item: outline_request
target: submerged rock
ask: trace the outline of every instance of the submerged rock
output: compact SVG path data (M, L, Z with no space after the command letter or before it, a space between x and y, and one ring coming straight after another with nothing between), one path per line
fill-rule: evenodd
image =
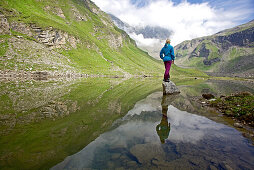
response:
M156 144L150 143L148 144L138 144L134 146L130 149L130 153L137 158L138 162L142 164L147 164L147 165L151 164L151 161L154 160L165 160L165 151L164 153L163 149L160 144Z
M169 82L163 82L162 84L163 88L163 92L164 96L166 94L175 94L180 93L180 91L175 84L171 81Z
M215 98L215 96L214 95L209 93L204 93L206 94L202 94L202 97L208 100L211 99Z

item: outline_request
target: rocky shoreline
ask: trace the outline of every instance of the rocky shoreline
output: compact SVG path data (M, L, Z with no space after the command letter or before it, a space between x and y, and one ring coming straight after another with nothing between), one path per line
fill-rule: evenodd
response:
M3 80L14 80L18 79L27 80L46 80L58 78L69 78L67 79L88 78L102 77L113 78L119 78L142 77L153 77L155 76L147 75L127 75L129 76L123 75L107 75L93 74L89 74L70 72L59 72L41 71L30 71L32 72L26 71L10 71L12 70L4 71L0 70L0 81Z
M207 75L215 77L231 77L235 78L233 77L238 78L239 76L239 78L254 79L254 72L243 72L239 73L233 72L229 73L223 72L205 72Z
M243 132L243 135L254 140L254 96L252 93L248 92L237 92L227 96L221 95L220 97L216 97L212 94L206 93L202 94L202 97L199 97L195 100L203 106L201 107L207 107L213 109L218 113L223 116L225 116L233 120L233 126L237 128L242 129L243 129L248 132Z

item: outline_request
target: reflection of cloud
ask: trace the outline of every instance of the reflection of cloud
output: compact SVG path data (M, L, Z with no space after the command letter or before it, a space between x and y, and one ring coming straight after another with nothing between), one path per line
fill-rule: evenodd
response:
M179 3L175 3L171 0L150 0L145 3L141 3L142 5L139 3L133 4L131 0L93 0L101 9L107 12L111 13L130 25L133 26L157 26L168 29L173 31L174 33L172 37L172 44L176 45L181 42L188 39L192 39L197 37L210 35L222 30L228 28L235 26L249 19L253 13L253 0L244 0L238 1L226 0L227 3L217 1L216 4L213 1L204 3L198 3L192 4L187 1L183 1ZM229 6L228 8L224 8L225 6ZM231 3L231 6L227 5ZM147 41L141 41L145 43Z
M129 111L128 112L125 117L129 116L130 115L140 115L142 111L155 111L160 109L161 107L161 98L162 94L161 92L157 92L150 95L146 98L140 101L135 104L134 108Z
M181 142L186 142L195 143L202 139L205 135L207 132L220 130L223 126L218 124L217 126L215 122L214 122L204 117L188 113L188 112L178 110L178 109L172 106L170 106L168 110L168 117L171 124L171 128L172 128L170 135L169 140Z

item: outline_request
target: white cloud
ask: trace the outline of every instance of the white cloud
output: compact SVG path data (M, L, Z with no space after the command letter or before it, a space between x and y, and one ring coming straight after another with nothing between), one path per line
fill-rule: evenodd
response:
M131 38L133 38L136 42L138 46L152 46L161 42L160 41L159 39L148 38L144 38L143 34L138 34L138 35L134 33L130 33Z
M246 7L248 3L244 6L240 6L225 10L223 7L213 7L208 3L200 3L192 4L185 1L175 5L172 1L164 0L156 0L152 1L147 5L141 8L134 6L136 5L131 4L130 0L93 0L100 8L106 12L111 13L132 26L147 26L145 25L154 26L159 26L173 31L172 40L172 44L175 45L185 40L189 40L198 37L210 35L222 30L235 26L239 24L239 20L243 20L247 17L252 13L252 9ZM151 44L151 40L144 40L144 38L139 35L131 35L136 40L144 43Z

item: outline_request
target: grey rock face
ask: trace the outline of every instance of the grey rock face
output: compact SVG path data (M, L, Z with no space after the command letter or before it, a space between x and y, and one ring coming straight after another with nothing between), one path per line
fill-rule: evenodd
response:
M221 36L217 36L214 41L214 42L219 43L221 44L223 49L227 49L232 46L238 46L242 47L245 46L249 47L253 47L252 44L254 41L254 27L251 27L251 28L241 31L236 32L228 35Z
M64 19L65 19L65 16L61 8L57 7L53 7L47 6L43 9L48 12L50 11L54 13L56 15Z
M206 59L203 61L204 65L208 65L209 66L213 64L214 63L222 61L221 60L221 59L217 57L218 58L210 59L211 60Z
M166 94L175 94L180 93L180 91L175 84L171 81L169 82L163 82L162 84L163 88L163 92L164 96Z
M0 12L0 34L9 34L10 32L10 27L8 22L4 15L3 16Z
M23 23L15 22L16 21L10 23L10 28L14 31L19 32L23 34L25 34L31 37L33 36L32 31L31 33L31 28L27 25Z

